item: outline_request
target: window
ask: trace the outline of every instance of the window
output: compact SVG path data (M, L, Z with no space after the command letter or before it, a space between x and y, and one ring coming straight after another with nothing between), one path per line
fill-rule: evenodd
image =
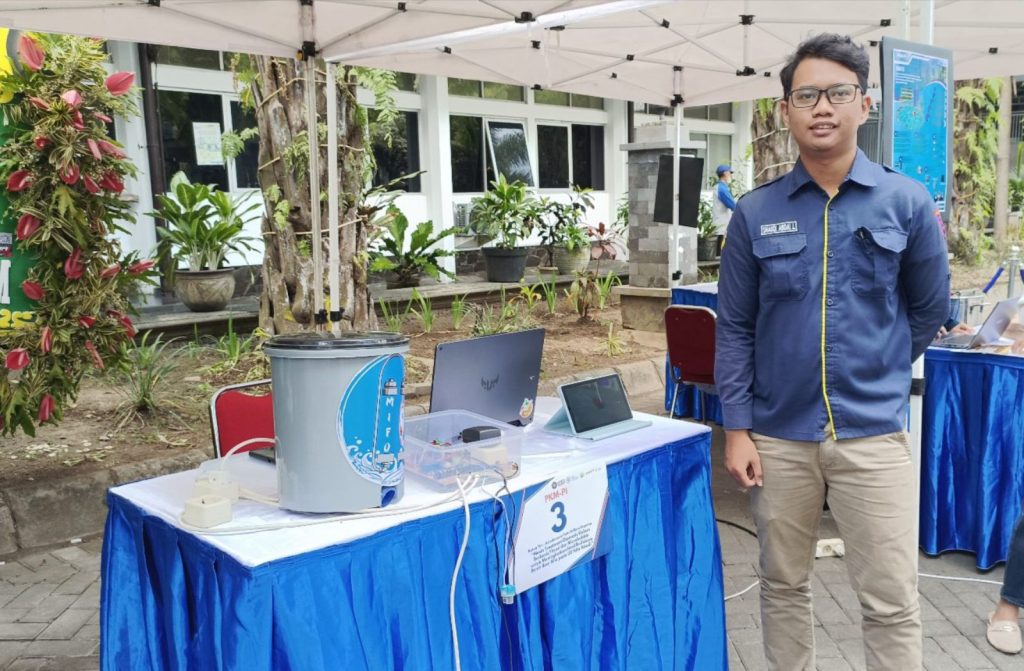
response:
M402 91L417 92L419 82L418 75L411 73L399 72L395 72L396 84L396 88Z
M521 102L525 101L525 89L521 86L506 84L454 78L448 78L448 91L450 95L473 97Z
M259 141L257 136L245 142L243 151L234 159L236 178L236 187L242 189L259 188L258 173L258 167ZM254 113L248 109L244 109L238 101L231 101L230 103L233 131L237 133L257 125Z
M220 53L216 51L194 49L181 47L157 46L154 61L160 64L217 70L221 69Z
M538 139L538 175L540 188L569 188L570 184L569 163L569 126L537 125Z
M177 171L184 171L190 181L216 185L222 190L228 191L228 176L224 161L215 162L214 157L208 156L197 147L195 131L203 132L211 127L202 124L217 124L218 134L224 131L222 95L214 94L160 90L158 94L158 104L160 116L166 177L169 181Z
M604 109L603 98L593 96L578 94L571 94L571 105L575 107L595 109Z
M733 138L729 135L697 133L690 132L690 139L694 141L702 141L706 143L706 148L696 150L696 155L704 160L704 182L705 188L710 187L717 179L715 168L721 164L731 164L732 158L731 143Z
M480 117L452 115L450 119L450 135L452 158L452 178L453 192L459 193L472 192L483 192L496 177L495 167L510 182L520 180L531 187L534 183L523 122L486 120Z
M724 103L720 104L707 106L684 107L683 112L684 117L697 119L723 121L732 121L732 103Z
M604 130L603 126L573 124L572 129L572 163L573 169L572 180L574 185L599 190L604 190Z
M503 174L509 182L520 181L531 187L534 184L527 146L525 128L521 122L487 121L490 156L498 173Z
M581 108L600 109L604 109L603 98L573 93L574 94L558 91L542 89L534 91L534 99L535 103L551 105L568 106Z
M400 111L394 122L387 127L378 122L379 112L370 108L368 115L370 126L370 141L376 164L372 182L374 186L381 186L403 175L419 171L418 113L409 111ZM408 192L421 192L420 176L402 181L400 188ZM389 131L391 135L390 147L386 138Z

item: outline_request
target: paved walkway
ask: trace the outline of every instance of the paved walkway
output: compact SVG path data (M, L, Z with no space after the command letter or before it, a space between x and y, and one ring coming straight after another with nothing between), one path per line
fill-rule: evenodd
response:
M98 668L99 627L98 622L100 539L90 539L83 543L21 557L0 566L0 671L84 671ZM981 669L1024 670L1024 656L1007 656L993 650L985 640L985 620L999 593L995 585L921 579L926 671L952 671ZM813 581L818 669L841 671L864 668L858 601L849 585L843 559L817 559ZM762 651L757 587L726 604L731 671L757 671L766 668ZM756 581L757 546L754 537L727 525L719 525L725 569L725 593L736 593ZM722 468L722 433L716 429L713 454L714 474L713 485L718 518L752 528L746 495L735 487ZM973 568L973 555L951 553L940 558L921 557L922 573L1002 581L1002 568L981 575ZM634 400L638 409L657 413L662 401L653 395ZM822 522L822 538L837 536L834 524L826 512Z

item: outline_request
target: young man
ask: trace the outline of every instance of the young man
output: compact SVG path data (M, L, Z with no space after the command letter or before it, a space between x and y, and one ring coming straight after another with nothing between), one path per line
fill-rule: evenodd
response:
M820 517L825 497L847 547L845 562L862 607L867 670L912 671L922 668L922 640L917 585L916 491L908 439L902 428L911 380L911 362L922 354L949 314L949 281L946 245L928 193L918 182L868 160L856 147L857 129L868 117L870 101L865 95L869 65L867 53L847 37L823 34L803 42L781 72L784 95L781 110L801 156L794 170L742 197L729 226L719 282L716 377L724 412L727 470L742 487L753 488L751 502L760 544L762 628L769 669L799 671L815 669L810 580Z
M736 208L736 204L729 186L732 178L732 168L728 165L722 164L717 167L716 172L718 179L713 206L713 216L718 235L721 236L725 234L732 214Z

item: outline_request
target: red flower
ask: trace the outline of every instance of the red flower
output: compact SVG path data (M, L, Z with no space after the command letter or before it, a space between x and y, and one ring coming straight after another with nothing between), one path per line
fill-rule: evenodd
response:
M93 139L89 138L87 141L87 145L94 158L98 161L102 160L102 155L97 142Z
M111 123L112 119L107 115L100 112L94 112L93 115L95 118L105 123Z
M81 94L76 90L68 90L61 95L61 99L71 108L78 108L82 102Z
M45 296L45 291L41 284L37 282L29 280L25 280L21 286L24 295L31 300L36 301L42 300Z
M72 126L77 130L85 130L84 120L81 111L77 109L75 109L72 114Z
M81 261L81 250L76 248L69 256L66 260L64 266L64 273L67 279L72 280L76 280L82 277L84 270L84 265Z
M47 137L43 136L37 136L34 140L34 145L37 150L41 151L45 150L48 145L49 147L50 141Z
M92 177L85 175L83 178L83 184L85 188L89 193L94 194L99 194L100 188Z
M83 328L87 329L91 329L95 324L96 318L91 316L80 316L78 319L78 324Z
M86 341L84 345L85 347L90 353L92 357L94 365L101 370L105 368L104 363L95 346L91 341Z
M117 174L112 172L108 172L103 175L99 183L99 186L110 192L121 193L124 188L124 184Z
M48 421L52 415L55 408L55 400L51 394L47 393L41 398L38 414L38 423L42 424Z
M26 367L30 361L27 351L23 348L17 348L10 350L5 359L5 365L9 370L14 371L20 370Z
M153 268L156 262L152 259L138 261L129 266L128 271L130 275L139 275L149 271Z
M102 153L118 158L125 158L126 154L118 147L114 144L106 140L99 140L97 143Z
M35 40L26 35L22 35L19 40L18 53L22 62L29 70L38 71L42 68L45 60L45 53Z
M60 172L60 177L63 182L68 185L73 185L77 183L80 177L80 168L76 165L73 164L66 169Z
M40 220L32 214L25 213L19 219L16 228L16 233L17 239L23 241L27 239L37 231L41 224Z
M36 96L31 96L27 99L32 105L38 109L46 111L50 109L50 105L42 99Z
M109 279L114 277L120 272L121 268L121 264L116 263L104 269L100 272L100 278L105 279Z
M137 332L135 327L130 318L121 314L118 318L118 320L122 325L125 329L126 333L129 338L134 338Z
M7 189L12 192L19 192L30 186L32 182L32 176L30 172L26 170L17 170L10 175L7 184Z
M44 354L50 352L52 348L52 343L53 339L51 327L47 326L41 330L40 349Z
M134 81L134 72L122 72L113 73L105 79L105 86L112 96L120 96L130 91Z

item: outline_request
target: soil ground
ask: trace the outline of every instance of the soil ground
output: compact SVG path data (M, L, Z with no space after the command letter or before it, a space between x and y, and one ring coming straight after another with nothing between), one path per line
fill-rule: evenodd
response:
M66 411L62 423L39 428L34 438L22 434L0 440L0 485L66 476L156 457L165 457L196 448L212 451L208 404L213 391L228 384L270 377L264 355L250 348L232 365L227 337L192 342L175 341L168 349L174 366L155 388L156 412L131 413L126 376L117 373L85 378L75 405ZM621 330L619 310L614 306L593 312L591 320L581 321L564 306L552 316L542 302L533 309L530 323L546 329L541 381L551 380L578 372L649 358L665 350L656 339L637 339L634 332ZM413 390L429 381L434 349L437 343L470 337L474 316L469 314L456 330L449 310L436 313L433 327L428 334L414 314L405 318L402 331L410 337L410 351L407 357L408 378ZM613 357L609 355L609 325L613 329L612 344L622 349ZM409 395L408 403L423 403L427 398Z

